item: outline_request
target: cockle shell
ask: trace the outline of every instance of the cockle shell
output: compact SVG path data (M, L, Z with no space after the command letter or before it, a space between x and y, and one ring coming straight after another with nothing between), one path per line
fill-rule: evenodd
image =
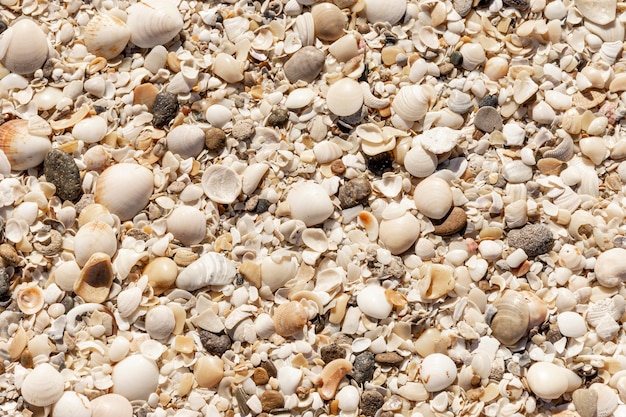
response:
M75 139L80 140L86 143L96 143L102 140L106 136L107 130L107 122L104 118L97 116L93 116L80 120L72 129L72 135Z
M201 356L194 365L193 372L196 380L199 386L205 388L212 388L219 384L223 377L224 373L224 362L218 357L213 355Z
M290 191L286 200L290 207L292 217L302 221L309 227L322 223L331 216L334 211L334 207L325 189L317 183L311 181L295 185Z
M113 415L117 417L133 417L133 409L128 399L118 394L106 394L95 398L91 402L91 417L109 417Z
M379 239L383 246L390 250L392 254L397 255L401 254L410 248L416 241L420 234L420 222L415 216L410 213L406 213L399 217L391 219L385 219L380 223L379 232Z
M612 248L600 254L596 260L594 272L597 281L603 286L611 288L616 287L626 280L626 249L620 248Z
M315 40L315 32L313 16L310 12L306 12L298 15L295 20L294 29L298 35L302 45L305 46L310 46L314 44Z
M16 171L24 170L35 167L43 162L47 153L51 149L52 145L48 137L31 135L28 130L28 120L14 119L0 125L0 150L3 152L11 166L11 170Z
M447 100L447 105L449 109L456 113L460 114L464 114L468 112L474 108L474 104L473 104L469 95L458 90L455 89L451 91L450 95Z
M97 252L102 252L112 258L117 251L117 240L114 230L107 224L100 221L90 221L79 229L74 238L74 253L76 258L76 262L80 265L84 265L93 254Z
M86 26L83 38L86 48L91 53L109 59L116 58L125 48L130 39L131 33L125 22L115 16L108 14L96 14L89 22Z
M168 149L179 156L184 159L192 157L195 157L203 150L205 142L205 133L201 128L195 125L185 124L174 127L166 137Z
M140 354L135 354L126 358L114 365L111 377L112 377L113 386L112 390L114 394L119 394L125 397L130 401L141 400L147 400L151 393L155 392L158 385L159 373L159 368L153 360L147 358Z
M414 199L416 207L419 211L428 217L434 219L441 219L449 212L453 204L452 190L446 181L440 178L431 176L421 181L416 187L414 191Z
M84 395L74 391L65 391L57 402L54 403L51 412L51 417L92 417L91 405L89 399Z
M549 362L537 362L530 366L526 375L526 380L531 390L539 397L547 400L556 399L566 392L572 390L569 385L572 385L569 380L568 369L563 368Z
M98 303L104 302L108 296L114 276L110 255L100 252L96 252L90 256L80 273L78 280L75 281L73 291L87 302Z
M313 46L305 46L292 55L290 59L284 64L283 69L285 76L291 83L295 83L300 80L310 83L314 81L320 73L323 67L325 60L325 52Z
M16 299L19 309L25 314L34 314L40 311L44 305L45 299L43 291L39 285L33 284L27 284L29 285L22 286L17 290Z
M295 301L290 301L280 305L274 310L273 318L274 326L276 333L284 337L292 336L302 331L308 320L307 312L302 303Z
M190 246L201 242L206 236L206 219L204 213L194 207L186 206L179 206L173 210L167 219L167 230L174 235L174 238L180 241L183 245Z
M416 121L421 120L425 116L431 105L434 97L434 92L431 87L427 86L413 85L409 85L401 88L398 92L392 104L393 111L404 120L409 121Z
M349 116L358 112L363 105L363 101L364 99L362 89L358 82L350 78L343 78L330 86L327 92L326 101L329 110L337 116Z
M528 303L520 293L512 291L507 291L493 304L497 311L493 317L491 323L492 335L501 342L504 346L514 346L527 332L530 315Z
M324 41L334 41L340 38L344 33L344 29L347 23L347 17L335 4L329 3L322 3L312 6L311 13L313 18L315 34L318 38Z
M438 164L438 160L436 155L426 150L419 144L417 146L413 146L406 154L404 158L404 165L406 170L413 176L419 178L425 178L434 173Z
M208 198L217 203L224 204L230 204L234 202L241 193L242 189L242 180L240 175L231 168L223 165L210 165L205 171L202 176L202 187Z
M459 52L463 55L462 67L465 69L470 71L475 69L480 65L485 62L486 58L485 52L482 46L478 43L465 43L461 48Z
M140 165L131 163L121 163L112 166L103 171L96 183L96 188L94 196L94 201L105 206L110 212L116 215L122 220L129 220L146 207L152 194L154 185L153 173L148 169Z
M164 305L160 305L148 310L145 320L145 328L151 338L159 340L167 339L174 330L176 323L174 312L168 307Z
M406 0L365 0L365 16L370 23L385 22L394 25L400 21L406 12L407 4Z
M25 401L34 406L41 407L52 405L62 397L64 390L64 381L63 377L54 367L47 363L44 363L39 365L24 378L21 387L21 393Z
M231 261L222 254L214 252L210 252L203 255L180 272L176 280L176 286L181 289L192 291L211 285L219 286L229 284L234 280L236 272L235 268Z
M183 19L177 7L172 1L166 0L142 0L127 8L128 15L127 24L130 31L130 41L137 46L141 48L151 48L155 46L165 44L173 39L180 31L183 27Z
M0 60L9 71L19 74L28 74L32 73L43 66L48 57L49 51L49 46L47 38L40 25L29 18L19 18L11 26L0 35Z

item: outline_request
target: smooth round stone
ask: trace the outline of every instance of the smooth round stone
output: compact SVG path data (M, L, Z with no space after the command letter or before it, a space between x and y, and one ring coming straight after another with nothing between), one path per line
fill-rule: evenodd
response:
M76 201L82 194L81 184L82 182L79 170L72 156L65 152L58 149L52 149L46 156L44 160L44 174L47 181L55 185L57 196L63 200Z
M449 357L443 354L438 353L434 353L429 355L423 360L421 368L420 377L427 391L431 392L435 392L443 390L452 384L456 378L457 374L457 369L453 360Z
M154 361L146 358L140 354L135 354L124 359L114 366L112 374L113 388L113 393L119 394L125 397L130 401L139 400L147 400L151 393L155 392L158 385L159 369Z
M569 385L567 376L561 367L548 362L537 362L530 367L527 372L526 379L532 391L540 398L550 400L558 398L566 392Z
M357 296L357 304L363 313L371 317L378 319L383 319L388 317L391 312L393 307L387 300L384 288L378 285L369 285L362 289Z
M580 314L573 312L568 311L560 313L557 317L557 323L560 331L563 336L570 337L579 337L584 335L587 331L587 327L584 318Z
M495 130L500 130L502 127L502 119L498 111L493 107L489 106L485 106L480 108L476 114L474 119L474 123L475 127L484 132L489 133Z
M292 217L296 219L301 220L309 227L322 223L332 215L334 207L325 189L321 186L313 182L304 182L306 183L296 185L289 193L287 197L287 201L290 207Z

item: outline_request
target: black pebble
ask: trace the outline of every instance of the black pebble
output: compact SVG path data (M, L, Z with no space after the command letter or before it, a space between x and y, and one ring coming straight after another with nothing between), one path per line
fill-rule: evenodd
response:
M485 107L487 106L496 108L498 104L498 100L497 96L493 95L487 95L482 98L479 103L479 108Z
M385 152L372 156L366 155L366 164L368 169L378 176L382 176L386 172L393 171L393 158L389 152Z
M259 214L263 213L267 211L271 204L268 200L260 198L259 199L256 206L254 210L255 213Z
M0 297L3 297L9 293L11 276L10 275L5 268L1 268L0 271Z
M462 54L458 51L456 51L452 53L450 57L450 61L453 65L460 68L463 62L463 58Z
M179 105L176 95L170 93L162 92L157 94L152 108L153 120L153 125L158 128L160 128L168 124L176 115L178 113Z
M373 377L375 369L375 356L372 352L366 351L356 356L353 364L352 377L360 384L370 381Z
M52 149L46 156L44 160L44 174L47 181L55 185L57 195L60 199L70 201L75 201L79 199L82 194L80 172L72 156L65 152L58 149Z

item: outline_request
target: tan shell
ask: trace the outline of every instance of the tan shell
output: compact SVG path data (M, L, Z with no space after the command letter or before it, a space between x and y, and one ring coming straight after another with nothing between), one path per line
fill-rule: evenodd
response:
M143 270L143 274L148 276L148 281L154 290L156 296L164 292L168 289L175 283L178 272L177 264L172 259L165 257L157 257L149 262Z
M522 294L514 291L508 291L493 304L497 311L491 322L492 335L504 345L509 346L515 345L527 333L530 315L528 303Z
M422 299L432 301L440 298L446 295L450 291L454 289L456 282L453 268L447 265L435 264L430 263L423 268L424 276L418 281L418 286Z
M35 167L42 163L46 155L53 145L47 137L41 136L31 135L28 130L28 120L15 119L4 123L0 127L0 149L6 156L11 166L11 170L18 171Z
M219 357L210 355L212 356L203 356L195 363L193 371L196 380L199 386L205 388L213 388L221 381L224 375L224 363Z
M290 301L277 307L274 312L273 319L276 333L284 337L292 336L301 331L308 321L307 313L304 307L300 302L294 301Z
M41 310L44 304L44 293L40 286L33 284L29 284L18 289L16 299L19 309L25 314L34 314Z
M94 201L105 206L111 213L115 214L122 220L127 220L135 216L140 211L145 208L152 194L154 181L152 172L148 169L140 165L131 163L122 163L112 166L103 171L96 183L96 188L94 197ZM133 181L129 181L132 177Z
M343 36L345 27L347 23L347 17L337 6L331 3L323 3L313 6L311 12L313 19L316 37L325 41L334 41Z
M103 57L107 59L112 59L121 53L125 48L130 39L130 30L124 22L118 18L112 15L96 14L89 22L85 28L83 37L87 50L95 55Z
M74 292L85 300L86 302L101 303L105 301L109 293L112 283L114 275L110 256L104 253L95 252L88 260L81 271L79 278L74 284Z
M335 359L326 365L321 372L318 392L321 398L325 400L329 400L333 399L337 390L339 384L345 375L347 375L352 369L352 365L347 359Z
M314 81L320 73L323 67L325 60L325 53L321 50L312 46L305 46L296 52L284 65L283 70L286 78L292 83L294 83L300 80L310 83Z

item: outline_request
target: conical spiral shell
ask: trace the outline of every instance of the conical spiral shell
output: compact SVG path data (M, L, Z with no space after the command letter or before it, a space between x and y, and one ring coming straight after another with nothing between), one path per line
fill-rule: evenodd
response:
M151 48L158 45L163 45L170 41L179 33L183 26L183 22L182 17L178 9L172 2L165 0L144 0L135 4L128 8L128 17L127 24L130 30L130 41L137 46L143 48Z

